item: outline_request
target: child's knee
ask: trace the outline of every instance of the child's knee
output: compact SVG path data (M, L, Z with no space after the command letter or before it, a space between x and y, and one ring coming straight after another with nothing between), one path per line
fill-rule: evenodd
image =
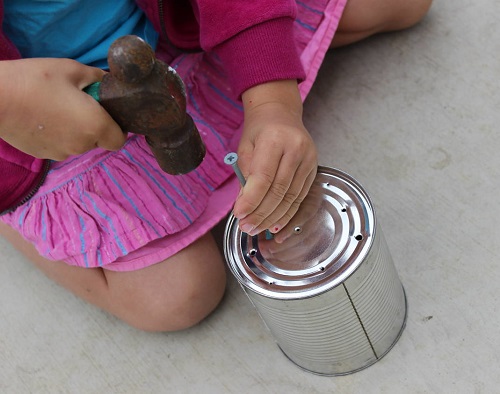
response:
M420 22L427 14L432 4L432 0L411 0L413 1L404 2L407 11L405 13L401 18L402 28L407 28L412 26ZM396 13L395 18L396 22L398 17Z
M347 4L339 24L339 31L342 33L366 33L367 36L377 33L404 29L413 26L423 19L428 12L433 0L348 0Z
M124 307L128 312L122 319L132 326L138 329L151 332L168 332L184 330L198 324L215 310L224 295L226 284L226 275L224 266L220 264L218 269L211 272L209 276L201 277L192 272L186 272L186 277L177 277L177 285L155 291L148 289L138 290Z
M199 323L212 313L220 303L224 294L226 286L226 275L223 268L220 273L205 279L192 281L182 289L168 307L159 306L158 310L152 310L150 315L152 318L151 325L152 331L177 331L189 328Z

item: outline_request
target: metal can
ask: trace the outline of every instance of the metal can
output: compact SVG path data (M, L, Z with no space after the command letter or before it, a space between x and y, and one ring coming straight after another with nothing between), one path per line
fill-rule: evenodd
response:
M317 175L308 195L289 224L274 238L267 232L254 236L241 232L236 217L230 215L225 230L224 254L230 269L251 301L280 348L289 359L303 369L321 375L343 375L355 372L370 366L386 354L398 340L405 326L407 311L406 296L381 230L377 224L374 209L369 197L360 184L348 174L336 169L319 166Z

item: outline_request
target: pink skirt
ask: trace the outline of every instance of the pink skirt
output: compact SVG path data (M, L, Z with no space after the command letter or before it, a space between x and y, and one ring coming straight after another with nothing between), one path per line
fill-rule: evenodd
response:
M171 176L161 171L142 136L131 135L123 148L115 153L97 149L61 162L54 162L44 184L32 199L12 213L2 216L1 220L15 229L36 248L43 257L82 267L102 267L110 270L125 271L140 269L167 259L205 234L227 215L233 206L240 187L231 167L223 163L225 154L236 150L242 129L243 111L241 103L231 99L230 90L221 65L216 58L206 53L187 54L183 53L168 62L185 81L189 110L207 147L207 154L202 164L193 172L180 176ZM298 47L307 77L299 86L303 100L307 96L337 28L346 0L313 0L305 2L298 1L298 14L295 26Z

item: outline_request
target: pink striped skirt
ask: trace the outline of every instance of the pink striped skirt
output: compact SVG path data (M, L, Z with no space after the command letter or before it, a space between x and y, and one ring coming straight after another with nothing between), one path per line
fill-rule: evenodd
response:
M12 213L2 216L1 220L15 229L36 248L43 257L82 267L102 267L110 270L129 271L142 268L167 259L206 233L229 213L239 192L239 183L230 166L224 164L223 159L228 152L236 151L242 128L243 115L241 103L232 99L222 66L214 57L206 53L183 53L168 61L185 82L188 99L188 111L193 118L207 147L207 154L202 164L193 172L180 176L171 176L161 171L142 136L131 135L122 149L116 152L97 149L61 162L54 162L44 184L32 199ZM301 95L305 99L313 83L339 22L346 0L312 0L298 3L298 16L295 24L297 44L307 76L300 86Z

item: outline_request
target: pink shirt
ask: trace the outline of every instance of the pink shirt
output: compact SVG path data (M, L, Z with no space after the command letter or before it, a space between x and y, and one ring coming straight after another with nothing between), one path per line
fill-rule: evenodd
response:
M178 47L188 49L200 48L205 51L211 51L217 54L224 65L236 97L250 87L273 80L290 79L303 80L304 72L297 53L293 36L293 24L296 13L296 4L294 0L272 0L255 2L246 0L163 0L137 0L138 4L152 21L157 31L163 36L167 33L169 40ZM13 208L31 194L43 178L47 162L24 154L0 139L0 213ZM15 59L20 57L16 49L4 34L0 30L0 60ZM0 0L0 24L3 19L3 0Z

